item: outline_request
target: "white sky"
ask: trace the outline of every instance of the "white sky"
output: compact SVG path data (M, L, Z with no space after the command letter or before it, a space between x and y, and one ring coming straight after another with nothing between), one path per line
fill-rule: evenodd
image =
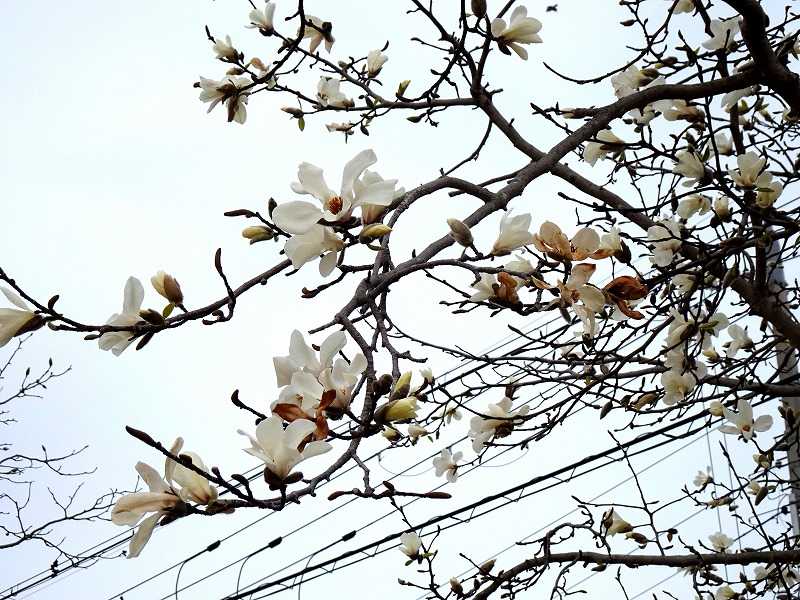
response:
M134 274L145 282L160 267L178 276L191 308L218 298L224 292L213 270L213 250L223 247L223 262L232 283L248 278L278 260L278 247L268 242L251 247L238 236L245 221L223 218L222 212L235 208L263 209L267 197L289 201L297 164L305 159L324 168L331 182L337 182L342 165L361 148L375 148L381 175L398 178L407 189L431 179L470 152L483 134L484 122L466 108L447 112L437 130L398 119L376 123L369 138L357 135L347 144L323 128L328 118L311 118L303 134L278 108L289 101L260 94L251 99L247 125L228 125L219 109L208 116L191 84L199 76L220 77L224 66L214 61L202 27L230 36L246 54L270 59L273 42L244 27L249 9L246 2L150 1L134 3L87 0L68 3L0 2L1 63L6 83L0 100L5 132L0 143L3 234L0 238L0 264L41 300L59 292L61 310L88 322L102 322L119 308L125 278ZM320 280L314 265L307 265L297 277L279 279L242 297L232 322L208 328L196 323L156 338L142 353L130 349L117 359L76 335L37 334L28 344L23 363L38 367L50 356L75 371L55 384L44 400L25 403L9 438L21 448L37 449L40 440L51 450L91 445L77 464L98 467L82 494L134 486L136 460L161 465L160 458L124 433L126 423L167 442L182 434L190 448L229 474L253 465L234 430L253 424L227 401L233 388L264 409L276 394L271 357L286 353L290 331L318 326L340 306L352 284L309 302L299 300L299 289ZM610 85L576 90L559 82L539 65L541 60L578 77L616 68L628 58L617 22L627 16L617 4L561 0L558 14L544 14L544 2L527 2L532 15L542 19L544 43L531 49L528 63L493 52L490 81L505 90L499 103L541 149L555 142L554 131L531 128L529 101L584 106L611 100ZM334 58L365 53L391 40L382 77L389 96L403 78L421 86L431 58L407 41L409 31L427 36L421 19L405 16L406 2L308 1L306 11L334 21ZM38 598L106 598L263 515L251 510L229 517L187 519L157 533L138 561L113 560L57 582ZM627 476L618 468L542 495L458 529L439 543L443 575L468 569L458 551L480 561L562 514L573 493L587 500ZM611 444L593 414L508 466L464 477L451 490L453 501L414 506L410 514L416 522ZM443 295L419 277L391 294L399 326L427 339L444 339L477 352L506 335L505 322L531 327L519 317L453 318L436 303ZM245 583L274 571L387 510L387 505L363 501L346 508L248 562L241 580ZM381 596L415 598L418 594L396 585L396 577L415 578L397 550L304 587L303 597ZM330 485L316 498L271 516L183 570L182 584L241 556L344 501L329 504L325 496L338 487ZM437 194L406 216L395 237L399 256L445 232L445 218L470 214L476 201ZM572 229L575 213L554 195L561 185L545 177L535 182L512 206L534 214L534 227L549 217ZM709 462L703 441L682 451L645 475L674 492ZM474 181L522 166L522 156L498 139L489 146L483 164L462 169L461 176ZM48 566L50 558L34 545L3 555L2 587ZM235 589L236 567L179 596L194 599L219 598ZM69 546L75 552L123 530L103 523L70 530ZM124 598L159 598L175 589L175 571ZM397 483L403 489L427 489L436 482L425 464ZM359 534L353 543L364 543L403 526L394 518ZM633 594L666 575L656 570L638 573L629 589ZM499 216L476 231L479 246L492 241ZM717 524L704 515L695 520L697 536L716 531ZM384 466L393 473L409 465L396 452ZM595 579L605 592L614 589L612 570ZM47 503L32 505L31 519L47 517ZM308 464L308 473L322 469L332 454ZM501 566L512 565L525 549L502 556ZM159 308L158 297L149 289L144 304ZM421 445L418 455L439 450L440 443ZM437 357L433 370L440 373L451 363ZM663 11L667 2L652 0L652 11ZM673 581L673 589L688 593L685 582ZM278 20L291 3L278 1ZM518 451L494 460L502 466Z

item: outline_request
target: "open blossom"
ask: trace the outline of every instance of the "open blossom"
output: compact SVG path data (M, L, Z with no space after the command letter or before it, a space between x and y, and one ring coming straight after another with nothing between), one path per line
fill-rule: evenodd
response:
M384 65L388 60L388 56L380 50L371 50L367 56L367 72L370 77L374 77L378 75Z
M583 260L589 257L593 257L600 247L600 237L594 229L587 227L580 229L572 239L568 239L559 226L549 221L544 221L540 227L538 234L533 234L533 243L537 250L545 253L554 258L562 260L572 260L576 261Z
M717 19L713 19L710 24L712 35L709 39L705 40L702 44L704 48L711 51L731 48L734 43L734 39L739 31L739 23L737 19L731 19L724 21Z
M139 279L131 276L127 281L124 289L122 313L114 313L105 324L117 327L132 327L141 321L140 312L144 296L144 289ZM132 333L128 331L115 331L102 334L98 340L98 344L101 350L111 350L114 355L118 356L130 345Z
M148 492L137 492L124 495L116 502L111 514L111 521L118 525L139 526L131 540L127 555L129 559L137 557L149 540L157 523L181 502L193 502L204 506L216 501L218 494L216 488L210 484L206 478L168 457L165 463L165 478L162 478L154 468L142 462L137 463L136 470L148 487ZM192 452L181 453L183 439L178 437L169 451L174 455L181 454L190 458L193 465L204 471L208 471L198 455ZM153 514L143 519L149 512Z
M738 170L730 170L729 174L732 178L737 186L741 188L749 189L754 187L758 178L766 164L766 159L749 150L747 153L738 155L737 160Z
M663 220L647 229L648 241L653 244L654 248L653 255L650 259L653 264L661 267L665 267L671 264L675 253L681 248L681 228L679 222L672 220Z
M530 406L523 406L512 412L512 400L505 396L499 403L490 403L486 411L486 417L479 415L473 416L470 422L470 428L469 435L472 440L472 447L475 452L480 452L483 447L493 436L502 437L510 435L515 425L521 422L520 418L527 414Z
M737 403L737 412L731 411L727 406L723 406L722 410L725 417L732 425L720 425L719 430L723 433L735 435L740 435L747 441L752 439L754 432L764 432L771 428L774 419L769 415L762 415L753 421L753 412L750 404L745 398L740 398Z
M734 544L734 540L725 534L721 532L717 532L709 536L709 540L711 543L713 548L718 552L724 552Z
M414 444L420 437L428 436L430 432L423 427L415 423L413 423L408 426L407 431L408 436Z
M13 337L36 329L41 326L42 320L25 302L15 291L5 287L0 287L0 289L10 303L17 308L0 308L0 347L5 346Z
M518 6L511 12L509 24L502 18L495 18L490 25L492 35L504 45L512 50L523 60L527 60L528 54L523 45L543 42L538 34L542 26L541 22L534 18L527 16L527 8L523 6Z
M631 65L624 70L612 76L610 80L616 96L620 98L627 96L633 93L643 86L646 86L654 81L654 77L658 74L643 70Z
M267 469L279 480L284 480L295 466L306 459L328 452L333 447L326 441L312 441L307 443L299 450L304 441L316 428L315 422L305 419L299 419L292 422L284 429L281 418L274 415L261 421L257 427L255 437L239 429L239 433L248 437L251 443L251 447L244 450L249 454L263 461Z
M294 235L285 243L284 250L295 269L299 269L304 264L322 255L319 267L320 274L327 277L334 269L338 261L338 254L344 247L344 242L330 227L315 225L303 234Z
M531 220L531 215L527 214L512 216L511 211L507 211L503 216L500 223L499 235L492 248L492 254L497 256L511 253L515 249L522 247L534 241L534 236L529 231Z
M273 24L274 14L276 6L274 2L268 1L263 10L255 9L251 10L249 14L250 24L245 27L250 28L256 28L267 33L271 33L274 28Z
M729 155L733 153L733 146L731 138L723 132L718 132L714 137L714 142L717 150L719 154L724 155Z
M740 349L746 349L752 347L754 342L747 333L747 330L738 325L733 324L728 327L727 333L731 337L731 341L726 344L726 355L729 359L735 356Z
M328 106L341 108L345 108L354 106L353 100L347 97L344 93L340 91L341 80L324 76L319 79L317 90L317 98L322 106L326 107Z
M728 113L745 97L755 94L758 90L758 86L750 86L750 87L729 92L722 96L720 104Z
M610 130L606 129L597 133L595 137L595 141L588 142L585 147L583 157L588 164L594 166L598 159L604 158L607 154L620 152L625 147L625 142L618 137Z
M243 125L247 117L246 106L250 94L244 89L253 83L248 77L240 77L228 76L219 81L200 77L199 85L201 92L199 99L204 102L209 102L208 113L221 102L225 102L228 114L228 122L236 122Z
M218 59L225 60L234 60L238 58L238 51L233 47L230 36L226 35L224 40L219 38L215 40L212 47Z
M306 15L305 20L307 22L303 28L303 39L310 39L309 52L313 54L322 42L325 42L325 49L329 54L335 39L330 33L331 27L330 23L326 23L316 16Z
M704 111L700 108L694 105L690 105L684 100L671 100L670 106L661 111L665 119L669 121L683 120L692 123L700 121L705 117Z
M458 477L457 473L458 463L464 454L460 451L453 453L446 449L442 449L441 454L433 459L433 465L435 469L435 473L437 477L446 476L448 482L455 483Z
M678 205L677 214L682 218L687 220L692 216L696 214L702 215L711 210L711 201L707 196L700 194L692 194L682 199Z
M673 168L673 173L680 175L687 179L682 185L689 187L693 186L699 181L705 178L706 173L703 161L693 152L685 151L681 151L676 154L677 162Z
M436 417L442 419L449 424L453 420L461 420L462 417L462 413L459 408L459 405L452 401L448 401L436 414Z
M321 210L317 205L304 201L293 201L280 204L274 210L272 216L277 226L291 234L303 234L309 232L322 219L332 222L348 219L355 208L364 205L389 206L397 196L396 180L382 180L374 177L367 181L358 181L367 168L377 162L377 158L373 150L364 150L345 164L342 174L340 192L335 192L328 187L321 168L306 162L301 163L298 168L298 182L292 183L292 189L296 194L311 195L322 204Z
M478 302L490 299L495 296L495 288L498 284L495 275L486 273L482 273L479 280L470 286L477 291L470 297L470 301Z
M682 373L675 370L665 371L661 376L661 383L664 388L665 394L663 401L665 405L670 406L675 404L685 399L686 395L693 390L696 385L697 380L691 372Z
M399 548L405 555L411 559L416 559L419 555L422 544L420 537L414 532L407 532L402 534L400 538L401 544Z
M694 478L693 483L696 487L703 487L708 483L713 480L711 476L707 471L699 470Z
M756 179L755 184L757 192L756 199L756 204L761 208L768 208L772 206L777 199L782 193L784 188L782 183L773 179L773 174L768 171L764 171Z
M615 255L623 250L620 234L620 229L616 227L611 227L608 232L601 235L600 238L600 242L597 250L590 255L592 258L599 259Z
M632 525L624 519L613 509L609 509L603 516L602 522L607 534L612 536L621 533L627 533L632 531L633 529Z

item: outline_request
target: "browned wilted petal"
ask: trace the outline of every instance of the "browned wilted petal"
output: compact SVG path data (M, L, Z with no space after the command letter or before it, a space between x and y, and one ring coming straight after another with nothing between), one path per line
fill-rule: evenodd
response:
M615 299L630 300L636 300L644 298L649 291L647 286L639 278L631 276L619 276L614 279L604 287L604 291L610 296Z
M625 300L621 299L617 299L616 304L620 311L627 316L632 319L642 319L645 317L642 313L631 308Z
M297 405L285 403L279 403L273 409L273 413L276 414L289 423L299 419L307 419L308 417L301 407Z

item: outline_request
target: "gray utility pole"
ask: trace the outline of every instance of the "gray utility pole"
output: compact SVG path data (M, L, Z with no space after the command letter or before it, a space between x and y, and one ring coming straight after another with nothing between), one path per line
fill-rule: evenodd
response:
M789 507L795 539L800 541L800 447L797 430L788 438L787 459L791 491L791 502ZM775 240L769 248L767 260L768 264L773 261L778 261L770 274L769 287L783 305L788 306L788 295L786 291L786 282L783 264L780 260L780 243ZM784 342L777 346L777 357L779 372L779 381L789 380L798 377L798 358L796 350L788 343ZM792 409L796 418L800 419L800 397L783 397L782 402L786 409ZM786 428L790 426L787 421Z

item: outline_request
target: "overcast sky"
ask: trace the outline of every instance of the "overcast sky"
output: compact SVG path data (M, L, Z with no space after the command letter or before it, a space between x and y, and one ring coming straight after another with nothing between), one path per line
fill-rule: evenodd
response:
M121 307L123 282L132 274L146 282L160 268L179 278L191 309L224 295L213 269L213 252L220 246L231 282L241 282L277 261L279 246L268 243L250 246L238 235L245 222L221 216L232 208L264 209L266 199L293 200L289 187L301 160L322 166L334 187L344 163L360 150L373 147L379 159L375 169L409 189L432 178L467 155L482 137L484 122L467 108L446 112L437 129L397 119L376 123L369 138L357 134L348 142L324 130L328 117L310 118L303 134L279 108L289 100L260 94L250 101L247 125L227 124L220 109L208 115L191 84L201 75L218 79L225 69L214 58L202 28L228 35L247 54L272 59L274 43L247 28L247 2L194 0L128 2L85 0L78 2L0 2L3 134L0 146L3 234L0 238L0 265L41 300L60 293L60 310L86 322L99 323ZM352 283L310 302L299 299L300 288L321 281L314 265L307 265L297 277L281 277L241 298L232 322L207 328L198 322L158 337L141 353L129 348L119 359L76 336L42 331L29 342L19 366L40 367L49 356L74 371L54 384L44 399L21 406L9 440L34 451L42 442L51 450L89 446L76 465L97 468L81 493L86 499L109 488L132 488L138 459L161 467L158 456L124 433L124 424L137 426L165 443L182 434L187 446L229 474L254 466L235 430L253 423L227 401L234 389L263 409L276 396L272 357L287 353L291 329L307 330L325 321L343 302ZM543 44L530 48L531 61L492 53L490 83L504 89L500 104L540 149L557 141L555 130L531 128L529 103L587 106L612 100L611 85L575 89L561 83L541 66L541 60L577 77L610 70L628 60L623 31L613 25L628 15L613 1L590 11L588 2L561 0L558 13L544 13L545 2L528 1L530 13L543 21ZM389 93L405 78L417 85L438 62L407 38L432 33L421 19L405 15L406 3L307 0L306 11L334 22L334 58L363 54L391 40L382 77ZM253 510L227 517L187 519L157 532L139 560L111 560L55 582L36 596L42 598L107 598L263 516ZM444 535L439 543L442 575L468 570L458 551L480 561L562 516L573 494L587 501L628 476L619 465L518 503ZM417 522L611 444L592 414L523 455L517 450L495 458L490 467L451 486L452 501L412 505L409 515ZM420 277L399 287L390 297L398 324L413 334L479 351L508 335L505 323L534 328L537 322L503 315L497 319L452 317L436 302L452 298ZM390 510L384 504L361 502L344 507L249 561L241 573L242 585L269 574ZM190 582L341 504L324 498L339 485L331 484L317 497L264 519L183 568L180 583ZM394 549L379 558L304 586L303 597L408 597L420 595L395 583L415 576ZM474 209L475 201L437 193L407 216L394 238L400 257L446 231L446 217L463 217ZM667 460L642 475L675 492L709 462L703 439L679 452L671 449L636 462L642 469L663 455ZM511 206L534 215L534 226L549 218L573 229L574 211L555 197L560 185L547 176L537 181ZM31 545L3 556L2 587L47 567L53 556ZM472 182L524 165L522 156L498 139L489 145L484 162L460 172ZM179 596L193 599L220 598L236 589L238 564ZM69 530L68 546L73 552L125 531L104 523ZM404 527L394 515L315 558L320 559ZM376 466L375 478L388 477L443 447L446 439ZM159 598L175 590L175 570L124 598ZM427 489L436 484L428 459L397 484L408 489ZM487 246L495 236L499 215L476 230L479 245ZM638 574L634 594L669 574L655 569ZM692 520L699 535L717 530L707 513ZM47 517L49 504L33 502L31 519ZM595 577L600 590L614 590L611 573ZM504 568L524 554L524 547L501 556ZM453 365L438 356L431 365L439 374ZM678 579L667 584L686 598L688 586ZM329 456L309 463L309 474L323 469ZM144 305L160 308L157 295L148 289ZM278 23L292 2L278 1ZM667 2L652 0L651 10L663 11ZM478 409L499 398L476 399ZM359 484L356 474L341 489ZM367 448L378 448L384 440L371 440ZM629 486L614 497L633 493Z

